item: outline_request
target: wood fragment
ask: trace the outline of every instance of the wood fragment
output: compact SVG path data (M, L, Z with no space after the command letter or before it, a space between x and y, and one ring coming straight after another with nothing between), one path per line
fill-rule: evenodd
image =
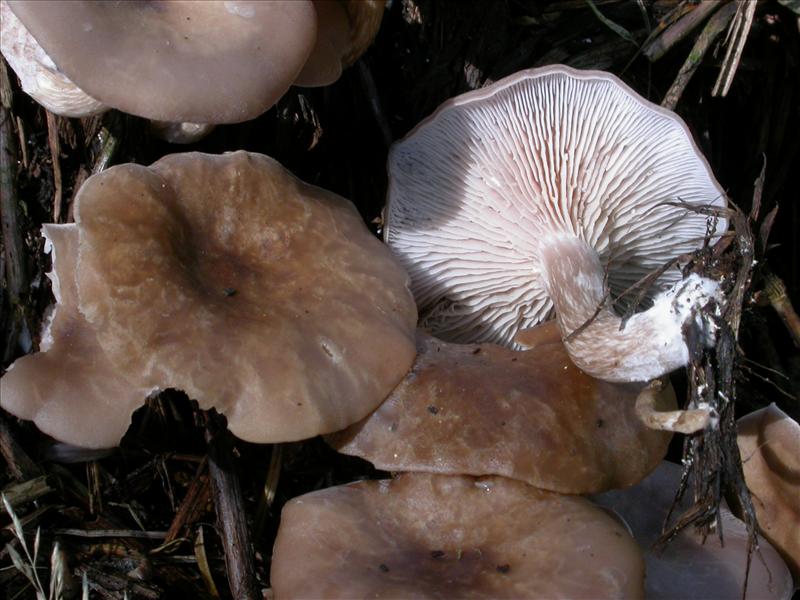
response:
M17 164L18 158L14 125L15 120L11 111L11 91L4 60L0 60L0 96L2 100L0 107L0 224L2 228L2 249L4 254L5 292L2 296L2 310L0 310L0 330L4 335L4 345L1 349L3 363L9 362L18 352L18 341L23 330L27 328L26 312L29 278L25 262L26 252L18 213L17 178L18 168Z
M254 539L258 540L260 539L276 493L280 477L282 466L283 448L283 444L274 444L270 454L270 461L261 497L260 497L256 515L254 531Z
M232 455L232 436L221 422L221 418L215 411L205 413L206 427L206 440L209 447L208 462L213 494L224 551L229 584L232 596L238 600L261 600L261 595L258 589L255 574L254 553L250 542L244 507L244 502Z
M698 38L661 103L667 109L674 110L678 103L686 87L702 61L708 49L718 36L727 26L737 9L736 3L728 3L711 17Z
M167 532L163 531L143 531L124 529L95 529L59 528L52 531L53 534L67 536L85 538L127 538L142 539L161 540L166 538Z
M768 273L765 277L765 291L771 305L781 318L789 332L796 346L800 349L800 318L794 309L788 295L785 285L781 279L772 273Z
M17 442L12 433L5 419L4 415L0 414L0 452L5 460L12 475L18 481L23 481L35 478L42 474L42 470L34 462Z
M59 223L61 219L62 195L62 179L60 155L61 154L58 121L59 117L47 110L46 114L48 133L48 142L50 150L53 173L53 177L54 189L52 214L54 223Z
M125 576L108 573L90 565L86 565L76 569L76 575L85 579L85 585L102 598L113 600L133 599L158 600L164 597L161 589L153 584L144 583Z
M86 463L87 485L89 492L89 513L95 515L103 512L102 494L99 467L97 461L93 460Z
M19 148L21 153L22 169L27 169L29 165L29 159L27 153L27 145L25 135L24 123L18 115L16 118L16 127L18 134Z
M723 5L719 0L703 0L690 11L679 19L650 41L643 50L643 54L652 62L659 60L673 47L684 39L711 14Z
M712 90L712 96L726 96L729 90L739 64L744 47L746 43L753 20L758 2L751 0L737 0L738 5L737 12L730 26L728 38L728 46L719 76Z
M40 475L40 476L30 480L13 484L3 489L2 493L6 498L12 507L16 508L38 499L54 490L47 475Z
M193 480L192 480L167 532L165 543L168 543L178 538L185 529L193 525L205 511L207 505L211 498L211 491L209 479L206 473L207 459L204 460L199 464Z
M194 544L194 550L197 565L207 590L212 597L219 598L219 593L215 584L208 561L207 555L205 549L203 529L202 524L198 529Z

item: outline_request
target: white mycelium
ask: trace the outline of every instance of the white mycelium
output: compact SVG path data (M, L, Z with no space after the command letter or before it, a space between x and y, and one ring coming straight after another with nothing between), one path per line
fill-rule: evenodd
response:
M610 293L615 296L666 262L699 247L708 232L708 219L683 205L725 207L726 198L679 117L644 100L610 74L555 66L519 72L489 87L450 100L393 147L389 160L390 181L385 236L410 273L424 328L449 341L511 343L516 332L546 319L554 308L544 276L548 269L543 260L554 240L573 240L587 246L596 255L594 268L564 274L571 285L591 290L590 297L604 296L603 276L607 268ZM636 340L635 348L673 338L674 332L661 332L662 317L649 324L651 340ZM662 291L682 280L677 268L659 277L655 292ZM631 375L594 373L614 380L642 379L654 369L636 367ZM711 235L719 235L727 226L723 218L712 227ZM627 328L652 317L632 317ZM617 353L630 355L629 348L619 348Z

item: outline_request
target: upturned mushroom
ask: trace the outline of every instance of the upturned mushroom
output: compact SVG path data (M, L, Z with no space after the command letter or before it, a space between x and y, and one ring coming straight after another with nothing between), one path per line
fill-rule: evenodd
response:
M695 320L708 342L714 338L714 326L702 313L713 313L722 298L718 283L692 274L685 279L677 269L668 270L657 281L658 292L650 308L623 321L612 309L608 294L617 295L662 265L700 247L707 237L716 238L727 228L724 217L713 222L695 209L719 211L726 206L725 195L680 117L645 100L609 73L553 66L519 72L485 88L450 99L392 148L389 159L390 182L385 217L385 238L411 274L412 288L421 311L421 325L448 341L511 343L516 332L556 314L569 355L579 368L596 377L612 381L648 381L687 363L688 355L682 329Z
M404 473L394 480L361 482L317 491L294 499L284 506L272 559L271 578L275 599L303 598L643 598L643 564L640 551L621 524L583 498L551 494L508 479Z
M383 470L502 476L520 480L542 489L571 494L591 493L636 484L660 463L666 453L672 434L647 428L637 417L634 403L642 385L609 383L588 376L572 364L559 338L526 351L516 351L492 344L464 345L446 343L420 332L417 338L417 356L410 372L373 413L345 430L325 437L339 452L360 456ZM659 410L674 409L677 403L669 385L652 397ZM555 322L537 329L557 330Z
M783 556L793 573L796 585L800 587L800 425L773 403L738 420L738 442L746 484L750 491L761 532Z
M223 155L191 153L167 156L148 167L130 164L116 166L88 179L77 194L75 214L79 235L76 279L80 310L109 362L130 376L131 385L147 389L181 388L204 409L214 407L227 417L230 430L242 439L257 442L291 441L341 429L372 411L406 373L414 357L415 304L407 287L407 275L386 247L369 232L352 204L337 195L299 181L268 156L239 152ZM119 418L113 402L96 404L97 418ZM96 431L75 444L92 445L107 432ZM61 396L41 400L57 404L69 401Z
M745 524L734 517L724 504L720 508L720 524L722 528L722 542L716 533L706 538L689 527L684 529L662 548L655 547L681 479L681 466L665 461L642 482L628 489L610 491L592 497L593 501L614 511L627 523L644 553L646 564L645 596L650 600L665 600L679 598L701 598L705 600L725 600L731 598L745 598L755 600L789 600L792 596L792 579L789 571L778 553L770 544L762 540L751 561L749 575L747 571L748 532ZM689 509L689 503L684 499L678 510ZM744 592L745 580L747 584L746 596Z

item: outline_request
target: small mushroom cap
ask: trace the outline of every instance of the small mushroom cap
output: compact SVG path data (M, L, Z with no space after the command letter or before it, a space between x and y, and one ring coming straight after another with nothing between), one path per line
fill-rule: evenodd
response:
M84 117L100 113L109 108L85 93L59 70L44 50L11 10L6 0L0 0L0 51L19 78L23 90L48 110L54 113L69 117Z
M90 96L120 110L156 120L204 123L233 123L253 118L264 112L288 89L306 61L316 39L316 16L312 3L300 0L260 2L236 1L212 1L194 2L154 0L146 2L41 1L29 2L10 0L9 5L62 72Z
M328 85L335 82L341 75L343 69L354 63L367 49L377 34L384 11L384 3L377 0L314 0L314 5L317 12L318 33L314 48L294 84L303 87L314 87Z
M273 552L271 579L276 600L292 598L642 598L644 571L640 552L622 525L583 498L551 494L505 478L474 478L406 473L392 481L367 481L321 490L296 498L285 505Z
M76 266L78 258L78 231L75 225L50 225L42 227L51 249L53 271L49 274L57 301L44 333L40 352L17 359L0 381L0 405L16 416L34 421L40 430L64 442L88 448L109 448L117 445L130 424L132 412L144 402L150 390L131 383L124 369L117 369L108 359L99 344L94 330L79 312L76 282Z
M372 236L351 203L332 193L303 183L268 156L239 152L222 155L189 153L166 156L149 167L130 164L113 167L88 179L77 195L75 215L80 231L80 270L78 277L81 311L97 329L101 344L115 364L137 364L147 385L182 389L203 408L215 407L227 416L232 433L252 442L290 441L340 429L371 412L403 377L414 359L415 306L407 287L407 275L382 242Z
M653 547L661 533L662 524L669 510L681 479L681 466L664 461L653 473L640 483L630 489L609 491L591 498L599 504L611 509L627 522L640 546L645 551L646 569L646 597L650 600L672 600L678 598L688 598L708 600L725 600L742 597L746 569L748 536L746 526L732 515L725 505L720 508L724 546L715 533L705 539L691 528L684 529L660 551ZM751 563L746 598L753 600L790 600L792 593L792 577L780 556L770 544L760 539L760 557L754 553ZM689 508L685 500L678 508L674 516Z
M727 199L680 117L645 100L611 74L556 65L519 72L491 85L450 99L392 148L389 158L389 184L385 237L411 274L412 289L420 309L420 325L446 341L511 343L516 332L549 318L553 307L540 272L540 255L550 236L565 234L581 238L598 253L602 264L608 267L610 289L615 296L668 261L699 247L707 231L707 218L671 203L684 202L691 206L723 207ZM661 276L656 287L663 290L681 278L677 268ZM721 218L712 234L723 232L727 224Z
M346 430L327 436L327 441L342 453L363 457L381 469L393 471L417 471L477 475L504 475L547 490L577 494L633 485L655 468L664 457L672 434L649 429L635 416L634 403L642 385L607 383L585 375L571 363L561 341L519 352L491 344L475 345L452 345L420 333L417 346L418 356L411 371L375 412ZM663 407L675 407L675 396L669 385L659 397Z
M800 425L781 410L774 403L738 420L738 442L746 481L763 535L780 551L792 570L796 581L800 586Z

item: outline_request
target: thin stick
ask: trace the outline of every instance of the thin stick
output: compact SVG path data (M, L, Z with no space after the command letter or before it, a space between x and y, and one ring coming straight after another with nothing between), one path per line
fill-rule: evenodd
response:
M244 503L239 482L232 459L232 447L231 434L221 425L220 418L215 412L205 413L206 427L206 438L209 448L209 472L211 479L212 489L224 551L230 589L233 597L238 600L262 600L256 581L254 560L245 517Z
M702 61L708 49L718 36L727 26L737 9L737 5L733 3L728 3L711 17L699 36L667 93L661 103L663 107L674 110L684 90Z
M770 273L765 276L765 291L771 305L781 318L791 335L796 346L800 349L800 318L794 309L787 293L786 286L780 278Z
M48 128L48 141L51 154L51 160L53 168L54 191L53 202L53 223L59 223L61 216L62 194L62 176L60 162L60 145L58 127L58 117L49 111L46 111L47 124Z
M686 37L698 26L713 12L721 6L719 0L703 0L700 4L669 27L660 35L651 42L643 51L645 55L652 63L660 59L670 49Z
M712 96L726 96L729 90L738 67L741 57L753 20L755 11L758 3L754 0L738 0L738 6L737 13L730 27L730 32L727 50L720 73L712 91Z
M26 266L26 248L24 242L22 229L18 219L17 174L17 152L16 135L14 131L14 118L11 112L11 91L4 60L0 60L0 135L0 223L2 227L2 249L4 253L4 261L5 291L8 304L3 306L0 312L0 324L5 340L5 347L0 347L2 361L7 362L18 352L17 343L24 326L26 299L28 292L28 276Z

